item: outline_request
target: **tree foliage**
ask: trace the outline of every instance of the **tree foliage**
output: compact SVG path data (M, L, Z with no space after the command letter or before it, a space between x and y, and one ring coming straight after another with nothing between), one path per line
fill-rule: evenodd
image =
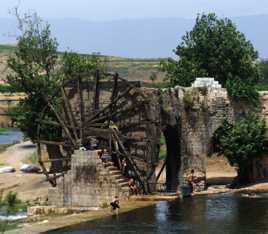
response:
M26 94L26 98L20 102L17 107L9 111L10 116L20 129L29 137L33 140L36 140L37 127L40 114L46 104L45 96L43 95L50 96L54 95L55 90L62 81L62 77L58 75L57 63L58 57L57 48L58 44L55 38L52 38L50 28L48 24L44 24L35 14L33 16L20 19L20 23L25 27L20 26L22 33L18 38L18 43L14 55L11 55L8 61L8 65L12 72L7 77L7 82L13 89Z
M258 85L258 90L268 90L268 60L261 60L259 63L261 78L261 79Z
M100 71L100 76L103 76L107 71L107 67L104 62L99 55L80 55L76 53L69 52L65 52L62 57L61 64L61 68L62 72L64 75L65 79L73 79L74 77L78 78L91 79L96 75L96 71Z
M220 128L215 132L214 137L214 143L216 152L220 153L225 155L232 166L238 166L239 169L238 174L240 182L249 182L252 169L253 160L261 157L268 152L268 129L264 120L261 119L254 115L251 114L246 117L238 121L234 125L225 120Z
M104 70L104 65L102 65L100 57L94 56L83 56L75 53L65 52L63 55L58 53L58 44L56 39L52 37L50 26L42 21L35 15L23 17L23 19L19 18L20 26L22 33L18 38L18 43L14 55L9 58L8 65L12 72L7 76L7 82L11 89L26 93L26 98L20 102L18 106L8 112L12 119L23 132L34 141L37 136L37 129L43 108L47 105L47 100L53 100L54 108L60 108L62 101L59 90L65 81L75 78L81 78L85 77L90 78L95 73L97 69ZM61 132L59 128L54 126L48 127L47 125L46 129L42 129L42 133L49 139L54 140L60 137ZM47 120L55 120L56 118L52 111L47 111L46 116Z
M268 82L268 60L263 60L260 62L260 66L261 76L263 81Z
M47 92L51 93L57 85L58 79L56 67L58 57L57 50L58 44L55 38L52 38L50 28L48 24L44 24L35 14L33 17L25 19L25 27L23 32L22 30L22 35L18 37L18 43L14 55L9 59L8 64L9 68L14 72L7 76L7 83L14 88L23 92L30 96L42 96L44 90Z
M231 20L226 18L220 19L214 14L202 15L197 16L195 25L192 30L184 35L181 42L176 48L175 53L179 60L171 59L162 62L162 67L167 73L168 80L174 85L188 86L194 81L196 77L213 77L228 89L230 95L236 98L256 99L257 93L254 86L259 79L259 70L256 61L258 55L250 41L246 39L243 33L239 32Z

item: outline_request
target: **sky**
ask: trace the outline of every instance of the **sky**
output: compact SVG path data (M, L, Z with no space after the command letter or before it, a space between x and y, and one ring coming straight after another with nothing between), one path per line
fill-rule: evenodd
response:
M9 13L10 9L19 4L22 12L29 11L29 10L37 12L42 18L77 18L95 21L106 21L122 19L153 18L194 18L197 13L215 12L220 16L224 16L229 17L251 15L268 14L268 0L0 0L0 17L11 17Z

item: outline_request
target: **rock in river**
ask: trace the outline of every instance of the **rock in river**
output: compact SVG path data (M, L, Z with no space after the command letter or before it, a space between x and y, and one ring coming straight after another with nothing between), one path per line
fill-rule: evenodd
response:
M34 165L27 164L23 164L20 169L22 172L27 173L36 173L40 172L40 168L38 166Z
M7 173L11 173L15 172L15 168L14 168L10 166L3 166L5 167L0 167L0 174Z

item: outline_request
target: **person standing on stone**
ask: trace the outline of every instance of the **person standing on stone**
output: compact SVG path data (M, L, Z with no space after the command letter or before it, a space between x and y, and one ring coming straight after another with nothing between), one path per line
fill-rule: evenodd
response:
M190 187L191 195L194 191L195 183L194 169L192 169L189 176L187 178L188 186Z
M128 182L128 183L130 190L130 194L133 195L138 195L138 188L133 178L130 178Z

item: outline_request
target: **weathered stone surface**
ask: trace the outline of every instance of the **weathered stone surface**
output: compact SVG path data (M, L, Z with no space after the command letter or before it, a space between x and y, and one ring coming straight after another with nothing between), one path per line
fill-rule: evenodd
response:
M259 107L253 107L241 102L235 102L229 98L226 89L220 87L217 82L210 78L203 80L200 77L191 88L178 87L159 90L141 87L131 90L128 99L128 106L133 105L137 107L134 112L127 119L120 119L115 123L120 131L127 137L138 139L138 143L134 142L126 142L126 146L140 170L140 174L145 177L150 176L150 183L156 183L156 176L153 172L158 163L161 133L163 133L166 139L167 149L167 186L169 191L179 190L180 185L183 185L190 170L194 169L198 178L197 190L203 190L206 186L206 157L212 152L212 138L215 131L222 123L222 121L226 118L233 122L238 118L253 110L268 122L268 92L260 92L260 103ZM72 169L67 176L65 176L56 188L50 190L50 199L53 204L64 205L97 206L108 202L116 195L122 195L117 183L102 166L97 156L92 153L78 151L73 155L72 162ZM267 159L255 163L259 166L254 178L268 178L268 172ZM141 126L135 127L140 119L145 120L146 123ZM93 98L88 94L88 100L84 100L89 107L90 101ZM71 99L74 107L76 99L74 95Z
M207 78L203 77L205 78L196 78L196 79L192 85L193 88L206 87L212 88L214 89L221 88L221 86L218 81L214 80L214 78Z
M106 167L99 158L97 151L75 151L74 155L72 156L71 169L59 182L57 187L49 189L49 204L56 206L89 207L98 207L109 204L117 195L120 198L124 198L129 195L129 191L128 187L122 187L119 183L120 178L116 178L111 175L110 167Z

